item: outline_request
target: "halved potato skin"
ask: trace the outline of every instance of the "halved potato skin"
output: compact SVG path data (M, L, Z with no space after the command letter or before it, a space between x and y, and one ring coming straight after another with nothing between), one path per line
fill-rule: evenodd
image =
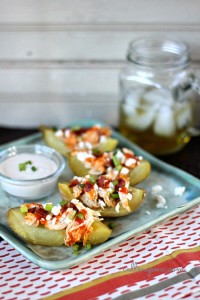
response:
M129 172L128 176L130 180L130 185L133 186L141 182L146 179L149 175L151 170L151 166L149 162L149 161L143 159L138 165ZM76 156L74 155L69 154L67 155L68 163L71 169L76 176L83 177L89 174L90 173L90 169L86 168L83 163L82 161L78 160ZM92 176L95 177L97 176Z
M26 224L24 220L24 216L21 212L19 207L15 208L11 208L8 212L7 216L8 218L8 222L10 226L16 234L22 238L27 242L32 244L46 246L60 246L64 244L65 229L59 230L50 230L41 225L37 227L31 226ZM93 245L100 244L106 241L109 237L111 233L111 229L106 225L99 221L94 221L93 225L92 223L93 231L88 235L88 241Z
M69 151L68 147L67 147L63 141L56 137L55 132L53 129L43 126L41 126L40 129L41 133L42 132L45 143L50 147L56 150L61 154L65 156L66 156Z
M126 210L122 205L120 205L118 213L113 207L105 207L104 209L100 208L99 209L93 208L92 209L96 211L100 212L101 216L104 217L120 217L131 214L132 213L139 208L143 201L146 195L146 191L145 190L132 187L129 187L129 191L132 195L132 199L129 202L130 211ZM59 190L62 198L63 199L69 202L73 199L73 195L72 190L69 186L69 183L58 183Z
M71 151L64 142L57 137L56 138L55 131L51 128L43 126L42 126L41 125L40 130L43 134L43 136L45 143L49 146L53 148L63 155L65 156ZM117 139L109 138L106 141L106 142L101 143L97 146L95 146L95 149L97 149L100 151L111 151L115 149L118 143L118 141Z

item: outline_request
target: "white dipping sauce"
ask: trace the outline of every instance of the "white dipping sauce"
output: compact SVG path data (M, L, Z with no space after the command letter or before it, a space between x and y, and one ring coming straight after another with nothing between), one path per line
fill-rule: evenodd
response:
M55 162L52 160L42 155L36 154L32 154L25 153L21 154L18 154L14 156L7 159L0 164L0 172L4 175L13 179L20 180L30 180L43 178L48 176L52 174L57 170L57 166ZM21 164L25 164L25 166L25 170L21 171L20 170L20 164ZM31 164L26 164L25 163L29 161L31 162ZM35 171L32 170L32 166L33 167Z

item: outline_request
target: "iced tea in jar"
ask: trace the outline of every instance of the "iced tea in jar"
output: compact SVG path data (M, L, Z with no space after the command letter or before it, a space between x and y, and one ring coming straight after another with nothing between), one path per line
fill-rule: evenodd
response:
M130 45L127 57L127 66L120 72L120 94L121 98L120 109L119 126L120 132L129 138L144 149L154 154L166 154L174 152L182 148L190 139L192 134L199 134L199 130L194 127L195 116L194 115L194 105L195 93L200 91L199 86L191 70L189 62L189 49L187 45L180 41L161 39L142 39L134 41Z

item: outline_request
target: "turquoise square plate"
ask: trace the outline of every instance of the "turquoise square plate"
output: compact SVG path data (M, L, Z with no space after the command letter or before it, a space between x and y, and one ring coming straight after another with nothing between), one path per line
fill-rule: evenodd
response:
M56 247L48 247L31 245L20 239L10 229L7 223L6 214L9 208L18 206L23 202L6 194L1 188L0 191L0 236L9 243L24 256L35 264L45 269L54 270L65 269L81 263L88 260L92 257L121 242L171 217L182 213L194 206L200 204L200 180L185 172L179 169L169 165L159 160L143 150L125 138L117 132L113 131L113 137L119 140L119 147L126 147L132 149L136 154L141 156L150 161L152 168L149 178L142 182L139 186L147 190L147 196L142 206L137 211L130 215L125 217L113 219L114 225L113 233L108 241L101 245L96 246L89 250L82 249L78 255L74 255L71 248L66 246ZM38 133L11 143L4 145L1 149L14 145L43 144L42 135ZM163 188L162 194L166 200L166 206L162 208L157 208L151 194L152 187L160 184ZM73 175L67 166L59 181L69 180ZM174 192L175 188L181 186L185 186L185 193L181 196L175 196ZM60 202L60 197L57 191L47 199L53 203ZM96 121L81 121L78 125L85 126L90 126L94 124L106 124ZM42 200L47 203L47 200ZM74 124L70 124L72 127Z

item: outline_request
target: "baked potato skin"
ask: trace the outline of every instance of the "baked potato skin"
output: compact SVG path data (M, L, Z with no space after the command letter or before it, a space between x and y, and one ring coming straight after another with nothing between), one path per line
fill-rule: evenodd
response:
M41 133L42 132L45 143L49 146L53 148L63 155L66 156L71 151L63 141L56 137L55 132L52 128L41 126L40 129ZM95 149L99 149L98 150L103 152L106 151L111 151L115 149L118 143L118 140L113 138L108 138L106 141L101 143L97 146L95 146Z
M105 207L104 209L100 208L99 209L91 208L94 210L100 212L101 216L104 217L114 217L112 218L120 217L128 215L132 213L139 208L143 201L146 195L146 191L145 190L132 187L131 188L130 186L129 191L132 195L132 200L129 201L129 203L130 211L126 210L122 205L120 205L118 213L113 207ZM73 198L73 194L71 188L69 187L69 183L59 183L58 186L62 199L68 201L66 202L70 202Z
M151 166L149 162L149 161L143 159L135 168L130 171L128 176L130 180L130 185L133 186L134 186L139 183L146 179L149 175L151 171ZM82 161L78 160L76 156L75 155L67 154L68 163L72 171L76 176L83 177L89 174L90 173L90 169L86 168L83 163ZM94 179L96 177L98 177L93 175Z
M11 208L8 212L7 216L8 218L8 222L13 231L20 237L30 244L46 246L60 246L64 244L65 229L59 230L50 230L41 225L37 227L31 226L26 224L24 220L24 216L21 212L19 207L15 208ZM88 237L88 241L93 245L100 244L106 241L109 237L111 233L111 229L106 225L99 221L95 221L92 225L93 229L91 233L90 233Z

